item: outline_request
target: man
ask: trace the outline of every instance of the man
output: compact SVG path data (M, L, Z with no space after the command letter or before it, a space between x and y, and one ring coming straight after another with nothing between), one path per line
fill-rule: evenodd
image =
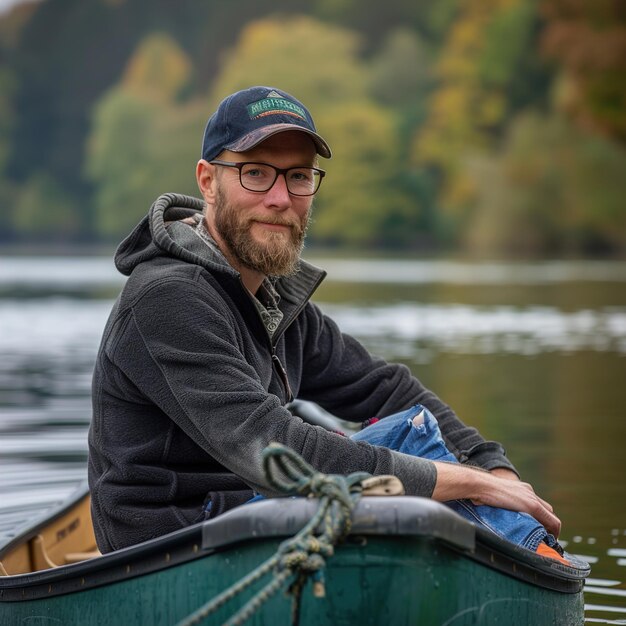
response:
M558 537L560 523L549 505L520 480L499 443L486 441L403 367L372 356L308 300L326 274L299 259L314 197L325 174L318 167L318 156L330 158L330 148L318 133L306 107L292 96L276 88L256 87L228 96L208 122L196 174L202 200L173 194L162 195L117 251L116 266L129 277L106 326L95 369L89 467L93 517L99 548L106 552L164 534L243 504L258 494L273 495L261 471L261 450L273 440L291 447L320 471L331 473L365 472L398 475L409 495L427 496L440 501L464 500L532 514L536 544L546 547L546 529ZM314 401L339 417L356 422L391 414L353 440L303 422L284 407L294 397ZM401 447L425 427L441 447L444 462L421 459L419 450ZM407 429L394 451L387 446L387 433Z

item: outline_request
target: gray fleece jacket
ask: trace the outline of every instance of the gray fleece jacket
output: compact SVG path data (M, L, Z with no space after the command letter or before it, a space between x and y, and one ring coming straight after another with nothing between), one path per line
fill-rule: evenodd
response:
M89 437L89 476L94 526L99 547L104 553L159 536L224 511L248 500L254 491L274 495L262 473L261 450L274 440L291 447L322 473L366 472L398 475L410 495L431 496L437 478L434 463L350 439L303 422L285 408L290 389L295 397L315 402L343 419L360 422L372 417L389 415L419 402L429 408L437 418L449 448L460 460L487 468L512 467L499 443L485 441L475 430L464 425L451 410L417 380L404 365L391 364L369 354L355 339L345 334L309 300L326 273L304 262L296 275L276 281L283 318L271 339L238 273L194 232L194 227L181 220L201 214L202 200L168 193L157 200L148 214L120 246L115 256L116 267L129 278L109 317L99 350L93 380L93 417Z

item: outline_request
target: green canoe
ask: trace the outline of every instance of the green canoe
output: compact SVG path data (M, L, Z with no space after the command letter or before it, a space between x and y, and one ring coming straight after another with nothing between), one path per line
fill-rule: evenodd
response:
M523 550L475 528L443 505L422 497L363 497L355 508L351 533L328 560L325 570L325 597L314 597L309 582L302 591L300 624L313 626L470 625L584 624L582 584L590 569L570 567ZM95 548L89 513L89 493L83 489L65 507L16 536L0 548L0 624L171 626L183 620L208 601L244 577L275 552L281 541L299 531L316 512L317 500L301 498L270 499L239 507L217 518L147 542L102 556ZM291 599L279 592L253 613L247 624L277 626L291 623ZM221 625L266 582L262 580L200 623Z

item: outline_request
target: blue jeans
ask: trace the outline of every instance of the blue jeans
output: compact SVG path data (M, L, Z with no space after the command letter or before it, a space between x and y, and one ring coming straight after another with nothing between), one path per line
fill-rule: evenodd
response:
M384 447L407 454L432 460L458 463L457 459L447 448L444 442L436 419L429 410L418 404L409 409L384 418L353 435L352 440L365 441L373 445ZM469 500L457 500L444 503L469 521L493 532L505 539L522 547L535 551L542 540L552 547L557 543L554 537L548 533L541 524L528 514L484 505L475 505ZM417 427L413 423L413 418L422 413L423 423Z

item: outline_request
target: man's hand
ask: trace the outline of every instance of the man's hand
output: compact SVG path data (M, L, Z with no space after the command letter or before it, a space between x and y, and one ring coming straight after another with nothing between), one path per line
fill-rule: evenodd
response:
M458 464L441 462L434 462L437 470L437 481L431 498L441 502L459 499L470 499L475 503L528 513L546 528L549 532L558 537L561 526L559 518L554 514L552 506L535 494L532 486L519 480L511 480L509 476L501 477L486 471Z

